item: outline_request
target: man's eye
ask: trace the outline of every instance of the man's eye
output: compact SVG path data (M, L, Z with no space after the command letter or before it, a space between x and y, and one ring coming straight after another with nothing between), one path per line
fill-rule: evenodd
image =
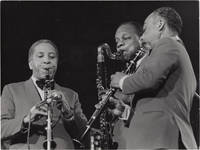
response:
M48 56L52 59L53 59L57 56L55 54L51 54Z
M129 36L125 37L124 36L123 40L128 40L132 38Z
M42 58L44 56L42 55L37 55L38 58Z
M48 56L52 59L54 59L56 57L54 56Z

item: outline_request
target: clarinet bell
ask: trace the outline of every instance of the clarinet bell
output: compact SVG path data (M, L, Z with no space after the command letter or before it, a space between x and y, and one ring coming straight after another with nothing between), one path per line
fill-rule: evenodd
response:
M52 140L51 143L51 149L55 149L57 144L56 143L56 142ZM46 149L47 149L47 141L46 139L43 143L43 148Z
M84 144L80 141L76 139L73 139L73 141L75 148L80 149L84 149L85 148Z

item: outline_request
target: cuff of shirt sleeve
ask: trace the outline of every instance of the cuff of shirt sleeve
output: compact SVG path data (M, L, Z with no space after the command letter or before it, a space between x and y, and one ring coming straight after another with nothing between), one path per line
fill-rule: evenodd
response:
M22 133L26 133L28 130L28 124L30 123L26 123L25 124L24 119L26 116L24 116L22 122L21 131Z
M125 108L123 112L119 118L121 120L128 120L130 113L130 111L131 107L129 105L125 104L124 103Z
M120 89L122 90L123 83L124 81L129 75L126 75L120 79L119 84Z
M65 121L70 121L74 120L74 115L72 115L72 116L67 118L65 117L64 116Z
M62 114L62 115L64 119L69 121L74 119L74 116L72 111L66 112L67 111L63 111Z

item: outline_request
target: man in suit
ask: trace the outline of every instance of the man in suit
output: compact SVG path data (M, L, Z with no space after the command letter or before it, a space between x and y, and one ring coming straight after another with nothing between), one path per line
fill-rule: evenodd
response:
M130 119L130 124L126 136L130 137L125 139L126 144L124 148L133 149L158 149L162 148L171 149L178 149L178 143L179 131L184 145L187 149L197 148L190 122L189 117L192 101L196 88L196 80L192 66L187 52L179 36L181 32L182 22L180 15L173 9L168 7L161 7L150 14L145 20L143 28L144 31L140 39L141 45L149 50L147 56L143 59L135 73L128 75L118 72L111 76L111 86L113 87L120 88L124 94L134 94L138 100L133 117Z
M140 44L139 43L139 39L142 33L142 27L138 22L132 21L121 23L118 27L115 34L116 47L116 51L121 52L123 62L127 63L124 65L129 66L129 62L135 57L136 53L139 48ZM135 95L127 95L123 93L119 90L117 90L114 95L114 96L110 98L110 103L116 105L116 107L121 107L117 109L109 109L112 113L118 116L120 116L120 119L115 122L113 133L113 140L117 142L118 144L118 148L126 148L126 142L125 144L126 138L130 137L126 136L127 126L129 122L127 121L126 120L126 116L123 115L127 113L125 113L121 114L120 108L123 109L123 107L130 107L132 103L133 97ZM123 70L126 70L126 67L124 67Z
M25 81L6 85L3 89L1 101L1 140L3 147L11 149L44 149L47 141L47 133L46 129L47 125L47 111L50 107L52 121L51 125L52 133L51 131L52 136L51 149L73 149L74 147L73 138L78 138L85 129L87 121L87 119L83 113L81 107L77 93L71 89L60 86L54 82L54 76L57 70L58 58L58 50L55 44L49 40L43 39L37 41L30 47L28 59L29 67L32 71L32 75L29 80Z

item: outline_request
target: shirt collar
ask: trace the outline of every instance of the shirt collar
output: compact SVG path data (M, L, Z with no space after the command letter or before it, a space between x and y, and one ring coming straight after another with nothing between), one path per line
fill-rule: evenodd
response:
M170 38L182 44L183 45L184 45L182 40L181 39L178 35L174 35L176 36L171 36Z
M38 88L37 83L36 85L36 80L37 80L32 74L31 78L35 86Z

